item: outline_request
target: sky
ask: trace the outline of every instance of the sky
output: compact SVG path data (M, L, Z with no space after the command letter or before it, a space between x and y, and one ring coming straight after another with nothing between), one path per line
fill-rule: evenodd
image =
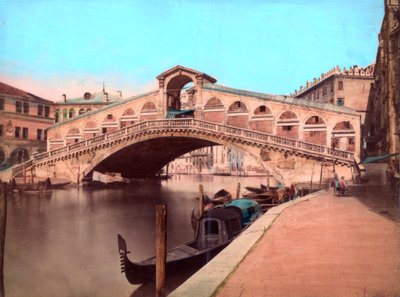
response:
M157 89L156 76L175 65L182 65L205 73L217 79L218 84L240 89L275 94L289 94L302 85L337 65L348 68L353 65L366 66L375 62L379 34L384 12L384 0L289 0L285 1L273 0L173 0L147 0L143 1L127 0L63 0L0 0L0 81L53 101L60 101L64 93L68 99L81 96L86 92L101 91L104 83L107 92L114 95L120 89L125 97Z

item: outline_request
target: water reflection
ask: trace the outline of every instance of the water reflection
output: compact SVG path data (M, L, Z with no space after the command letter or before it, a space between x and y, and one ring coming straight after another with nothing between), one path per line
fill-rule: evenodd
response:
M43 296L154 296L154 284L133 287L120 272L116 233L122 234L127 241L131 260L137 261L154 255L155 237L155 203L164 202L168 205L168 248L193 239L193 231L190 225L190 210L197 205L198 185L203 183L205 194L210 196L221 188L235 188L238 183L248 186L258 186L263 178L248 178L201 176L176 176L172 179L159 185L151 184L113 189L79 189L72 187L56 190L50 196L27 196L15 195L10 198L8 205L8 215L5 254L5 284L7 297ZM169 276L167 291L171 290L189 276Z

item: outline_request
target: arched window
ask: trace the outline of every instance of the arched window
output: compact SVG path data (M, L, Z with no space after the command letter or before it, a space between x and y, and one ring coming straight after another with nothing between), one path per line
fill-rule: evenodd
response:
M68 110L67 109L63 109L63 120L69 119L68 118Z
M305 122L303 128L303 139L304 141L316 144L322 145L326 145L327 143L327 126L324 120L320 117L316 115L309 117Z
M71 108L69 111L69 118L70 118L74 117L75 113L75 110Z
M60 111L58 108L55 112L55 123L58 123L60 120Z
M279 136L295 139L298 139L299 135L299 120L297 116L293 111L287 110L282 113L279 117L277 122L276 133Z
M81 108L79 111L79 115L84 114L85 113L85 109Z

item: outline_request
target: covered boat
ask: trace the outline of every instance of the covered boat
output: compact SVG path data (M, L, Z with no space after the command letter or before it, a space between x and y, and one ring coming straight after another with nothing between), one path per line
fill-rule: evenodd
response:
M166 263L166 274L174 273L190 269L199 268L206 264L228 245L245 229L260 215L260 208L257 202L246 199L238 199L236 203L217 207L205 212L197 224L194 240L176 247L167 252ZM155 276L155 268L156 258L154 257L138 262L134 262L130 261L127 255L129 252L124 238L118 234L118 244L121 263L121 271L126 277L131 284L136 284L148 282L154 280Z

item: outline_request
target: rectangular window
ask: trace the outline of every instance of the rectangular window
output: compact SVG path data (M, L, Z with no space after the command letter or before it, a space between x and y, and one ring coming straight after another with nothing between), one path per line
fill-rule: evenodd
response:
M37 129L37 140L41 140L42 136L42 131L44 130L40 129Z
M43 139L46 140L47 140L47 130L44 130L44 135Z
M327 88L325 84L323 87L323 92L322 90L324 96L325 95L327 94Z
M348 144L350 145L354 145L355 143L355 142L354 138L348 138Z
M5 126L1 125L0 126L0 137L3 137L3 127Z
M343 81L339 81L338 84L338 90L343 90L344 89L343 86Z
M20 138L21 130L21 128L19 127L15 127L14 131L15 133L15 138Z
M337 105L340 106L344 106L344 98L338 98L337 101Z
M22 113L22 105L21 101L16 101L15 105L16 103L16 112L18 113Z
M28 102L24 102L23 105L23 113L25 114L29 114L29 103Z
M262 105L261 107L260 105L260 112L266 112L266 106Z
M0 99L0 110L4 110L4 107L5 103L4 99Z
M25 128L23 128L23 133L22 138L24 139L28 139L28 128L23 127Z
M44 109L44 115L47 119L50 115L50 107L49 106L45 106Z
M293 126L283 126L283 131L291 131Z
M37 115L39 116L43 116L43 105L38 105L38 111Z
M107 133L107 128L105 127L102 128L102 133L105 134Z

